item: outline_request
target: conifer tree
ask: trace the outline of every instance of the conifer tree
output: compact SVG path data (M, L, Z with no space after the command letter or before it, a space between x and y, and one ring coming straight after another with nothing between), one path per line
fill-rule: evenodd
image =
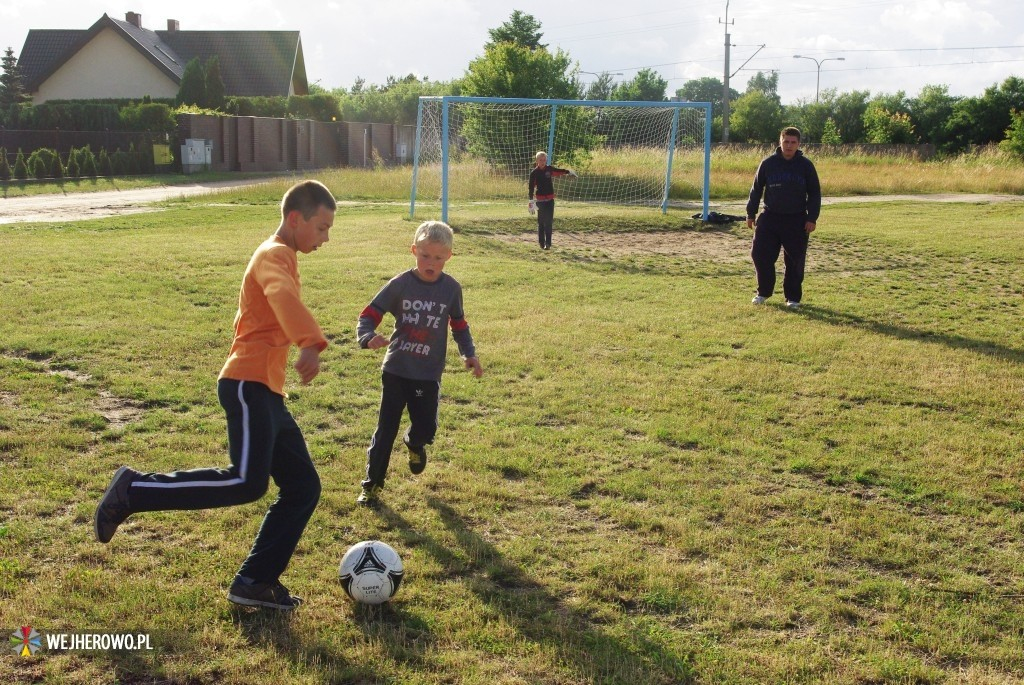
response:
M0 108L6 109L12 105L23 104L31 99L25 92L17 62L12 48L8 46L0 62Z

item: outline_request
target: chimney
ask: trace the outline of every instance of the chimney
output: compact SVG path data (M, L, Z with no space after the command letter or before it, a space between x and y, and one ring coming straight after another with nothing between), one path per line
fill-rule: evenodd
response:
M175 32L180 29L180 25L178 20L168 19L167 22L167 32Z
M125 21L135 26L138 28L142 28L141 19L141 15L135 12L130 11L126 13Z

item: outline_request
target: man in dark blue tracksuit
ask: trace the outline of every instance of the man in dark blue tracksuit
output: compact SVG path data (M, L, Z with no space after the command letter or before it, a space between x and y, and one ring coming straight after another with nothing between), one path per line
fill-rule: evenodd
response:
M756 220L751 256L756 272L758 289L751 303L759 305L773 294L776 280L775 264L781 248L784 253L785 272L783 286L787 307L798 309L802 299L802 286L809 236L815 229L821 206L821 190L816 168L799 150L801 132L796 127L787 127L780 133L780 145L774 154L762 160L755 175L746 207L747 227L753 228ZM763 193L764 211L758 217L757 212Z

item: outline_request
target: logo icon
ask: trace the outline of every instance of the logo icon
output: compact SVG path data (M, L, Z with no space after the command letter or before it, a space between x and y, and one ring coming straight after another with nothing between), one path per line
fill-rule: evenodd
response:
M13 652L22 656L32 656L42 649L42 642L41 637L37 631L30 626L23 626L11 634L10 640Z

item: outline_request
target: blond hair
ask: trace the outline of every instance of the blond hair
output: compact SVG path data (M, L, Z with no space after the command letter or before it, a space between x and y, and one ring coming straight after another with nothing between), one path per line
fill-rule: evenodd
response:
M449 225L440 221L426 221L419 225L416 230L414 236L413 244L417 245L424 242L431 242L441 244L451 251L453 244L453 231Z

